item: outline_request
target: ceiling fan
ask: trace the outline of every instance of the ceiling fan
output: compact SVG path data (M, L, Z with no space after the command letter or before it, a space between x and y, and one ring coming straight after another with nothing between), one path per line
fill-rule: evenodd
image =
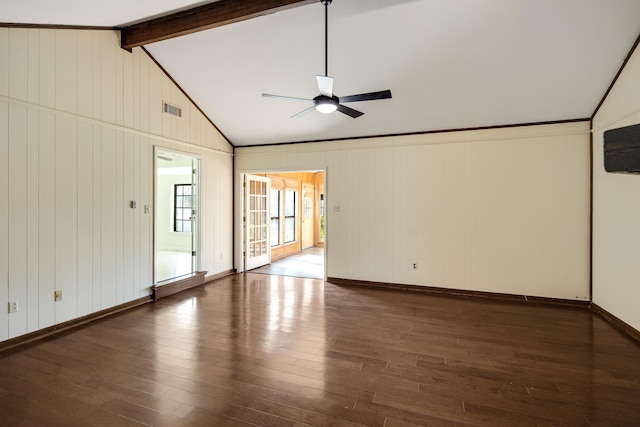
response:
M364 113L343 105L345 103L384 99L392 98L390 90L381 91L340 97L336 96L333 92L333 77L328 76L328 7L332 0L319 0L325 7L325 74L316 76L318 87L320 94L312 99L286 96L263 93L263 97L288 99L308 101L312 101L313 105L294 115L290 118L298 118L314 110L314 109L322 113L330 113L336 110L353 118L361 117Z

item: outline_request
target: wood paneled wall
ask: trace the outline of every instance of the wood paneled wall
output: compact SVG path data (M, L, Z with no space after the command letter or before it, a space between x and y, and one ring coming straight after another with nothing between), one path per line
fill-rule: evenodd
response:
M328 277L579 300L589 300L590 196L589 122L572 123L316 143L236 148L236 171L326 170L326 267Z
M150 294L153 264L153 146L159 146L187 152L202 157L202 268L212 274L232 268L232 147L142 50L134 49L133 54L120 49L117 31L0 28L0 341L15 337L142 297ZM162 113L163 100L183 108L182 119ZM7 301L19 301L18 313L7 314ZM63 291L63 301L54 302L54 292L57 288ZM137 210L128 207L131 200L137 201Z
M603 136L605 131L631 125L640 124L640 51L637 47L593 120L593 189L594 193L593 214L593 299L595 303L640 332L640 176L610 173L605 172L603 154Z

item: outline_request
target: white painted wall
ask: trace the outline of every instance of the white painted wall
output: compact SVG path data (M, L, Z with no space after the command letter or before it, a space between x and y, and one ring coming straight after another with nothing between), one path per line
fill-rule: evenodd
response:
M640 176L610 173L605 172L603 156L603 134L607 130L640 123L640 50L636 49L598 112L593 119L593 181L594 197L593 220L593 302L633 327L640 331Z
M326 169L327 225L327 276L341 278L579 300L589 300L589 207L590 203L589 122L575 123L307 144L236 148L237 183L241 173L310 170Z
M202 182L202 268L211 274L232 269L232 147L141 49L134 49L133 54L120 49L118 33L109 31L0 28L0 341L15 337L148 295L152 284L153 146L160 146L201 156ZM163 99L184 108L180 119L162 113ZM18 300L19 312L9 315L6 308L10 300ZM63 301L53 302L54 289L63 289ZM138 209L129 208L129 200L137 201ZM150 205L149 215L144 213L144 205Z

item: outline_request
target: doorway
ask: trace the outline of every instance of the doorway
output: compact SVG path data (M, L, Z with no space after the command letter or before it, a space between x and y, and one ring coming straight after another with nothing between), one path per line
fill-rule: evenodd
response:
M325 275L325 225L324 210L325 188L325 170L297 172L281 172L242 174L241 179L243 193L241 207L240 230L242 250L240 255L242 271L324 279Z
M187 154L156 148L155 165L155 220L154 224L155 268L154 282L161 285L165 282L178 278L191 275L197 271L199 266L198 256L199 234L198 214L199 191L199 158Z

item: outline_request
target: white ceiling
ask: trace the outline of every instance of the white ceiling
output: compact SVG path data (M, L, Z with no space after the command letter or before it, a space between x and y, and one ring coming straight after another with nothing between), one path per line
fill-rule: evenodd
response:
M305 102L260 97L263 92L313 99L318 93L315 75L324 73L324 10L320 2L217 28L148 45L150 52L235 146L380 135L589 118L609 86L640 33L640 0L334 0L329 9L329 74L335 78L334 93L339 96L390 89L393 99L347 104L365 113L357 120L336 112L326 116L315 111L298 119L288 118L312 104ZM203 2L180 0L123 1L65 0L1 0L0 22L114 26L136 21Z

